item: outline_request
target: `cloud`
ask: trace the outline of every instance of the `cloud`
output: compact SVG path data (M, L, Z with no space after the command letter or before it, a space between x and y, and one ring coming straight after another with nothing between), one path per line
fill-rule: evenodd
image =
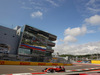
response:
M87 33L94 33L99 32L100 24L100 15L94 15L90 17L84 19L85 24L83 25L87 26Z
M95 15L93 16L89 17L91 18L86 18L85 21L87 24L90 24L94 26L96 25L100 25L100 15Z
M39 11L35 12L34 11L31 15L32 18L41 18L43 15L43 13Z
M85 34L87 30L85 26L80 27L82 28L78 27L70 29L72 28L70 28L66 29L64 33L66 35L77 36Z
M100 5L99 4L100 0L90 0L85 4L87 5L85 5L87 10L90 11L90 12L96 14L94 13L99 13L100 11Z
M75 0L76 6L79 12L86 16L86 14L90 15L93 14L91 15L100 13L100 0L77 0L76 2Z
M59 5L52 0L45 0L48 2L52 4L52 5L57 7Z
M31 8L35 10L38 11L36 10L42 11L46 11L54 7L58 7L63 4L66 0L29 0L25 1L20 1L21 5L22 3L22 8L23 6L26 7L33 7Z
M85 5L89 5L94 4L94 2L97 0L89 0L87 4Z
M96 15L92 16L83 20L86 22L82 25L82 27L68 28L64 31L64 39L62 39L63 41L63 43L59 44L58 43L54 49L55 49L55 52L59 52L61 54L69 54L80 55L91 54L96 53L100 53L99 51L100 49L100 41L98 42L93 42L85 44L79 45L69 45L70 42L73 43L78 41L77 36L81 36L87 34L88 32L88 34L92 33L96 33L99 28L98 29L94 29L97 28L96 25L100 25L100 16L99 15ZM90 26L93 25L92 27Z
M100 12L100 9L98 9L87 7L87 9L93 13Z
M38 17L39 18L40 16L43 16L43 12L44 14L49 11L50 9L53 9L60 6L65 2L65 0L25 0L25 1L24 0L21 0L19 2L21 4L21 7L22 9L26 9L26 10L32 9L34 11L31 15L34 18ZM34 12L39 11L37 13L34 13ZM40 12L40 11L42 11ZM38 14L37 13L38 13Z
M92 42L84 44L78 45L73 44L75 45L69 45L70 42L73 43L78 41L77 37L81 36L82 35L93 33L94 33L98 32L96 31L100 29L100 27L99 28L98 26L100 26L100 19L100 15L96 15L99 13L100 13L100 0L86 0L88 1L82 0L81 1L79 0L78 1L82 2L81 3L76 5L79 5L80 11L87 13L89 14L86 16L91 16L84 19L84 25L83 23L82 27L68 28L64 31L64 38L62 39L63 43L57 44L55 48L54 47L55 52L59 52L61 54L67 54L80 55L91 54L96 53L100 53L100 41L98 42ZM97 30L97 26L98 28ZM59 42L61 42L60 40Z
M63 38L65 39L63 40L65 43L72 42L76 42L78 40L74 37L69 35Z
M87 30L87 33L95 33L97 31L91 30Z
M63 42L66 43L73 42L77 42L77 41L76 37L82 35L83 35L87 32L87 28L84 26L80 27L73 28L71 29L72 28L67 28L64 33L65 36Z
M67 54L80 55L91 54L96 53L100 53L99 49L100 51L100 41L98 42L91 42L86 44L78 45L71 45L65 44L57 45L55 48L55 53L58 52L61 54Z

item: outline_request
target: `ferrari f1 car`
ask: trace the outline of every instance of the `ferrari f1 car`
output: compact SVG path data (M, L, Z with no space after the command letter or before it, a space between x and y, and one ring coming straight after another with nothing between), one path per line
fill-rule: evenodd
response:
M49 72L47 73L52 72L50 73L57 72L65 72L65 68L63 66L59 66L59 67L47 68L46 67L43 71L42 69L43 72Z

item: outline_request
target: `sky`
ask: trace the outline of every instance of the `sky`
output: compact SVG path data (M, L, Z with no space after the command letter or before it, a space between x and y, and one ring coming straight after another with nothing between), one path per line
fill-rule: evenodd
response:
M57 40L55 41L56 45L53 49L55 54L58 52L60 54L64 54L81 55L97 53L100 53L100 0L0 0L0 25L2 25L6 27L13 28L19 25L20 26L22 26L26 24L31 26L45 31L55 35L57 36Z

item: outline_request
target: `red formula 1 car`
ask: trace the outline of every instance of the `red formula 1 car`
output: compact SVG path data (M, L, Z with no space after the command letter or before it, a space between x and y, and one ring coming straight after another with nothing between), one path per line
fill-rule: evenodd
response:
M59 67L50 68L46 68L43 70L41 71L45 72L49 72L47 73L52 72L50 73L57 72L65 72L65 68L63 66L59 66Z

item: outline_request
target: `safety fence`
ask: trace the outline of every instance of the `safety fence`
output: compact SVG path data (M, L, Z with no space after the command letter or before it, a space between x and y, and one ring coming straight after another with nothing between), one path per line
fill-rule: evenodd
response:
M69 64L57 63L50 63L38 62L30 62L18 61L8 61L0 60L0 65L27 65L40 66L71 66L73 64Z

